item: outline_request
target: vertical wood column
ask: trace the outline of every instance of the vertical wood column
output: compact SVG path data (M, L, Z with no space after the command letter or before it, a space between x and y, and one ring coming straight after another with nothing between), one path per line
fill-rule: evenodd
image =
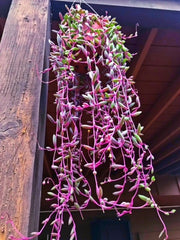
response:
M0 216L8 214L15 224L18 230L27 236L29 231L36 231L39 212L39 205L41 189L41 182L43 162L43 157L37 147L37 140L43 144L47 93L47 89L43 87L36 71L43 71L49 16L49 0L13 0L10 9L0 44ZM10 234L14 234L11 226L5 224L4 220L0 218L0 240L6 240Z

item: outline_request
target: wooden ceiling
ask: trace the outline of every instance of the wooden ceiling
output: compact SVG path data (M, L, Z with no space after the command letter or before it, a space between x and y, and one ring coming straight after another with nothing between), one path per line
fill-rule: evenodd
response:
M154 165L158 173L180 174L180 169L176 168L180 162L179 156L180 152L180 112L179 108L180 102L180 44L180 31L173 29L162 29L154 28L149 30L148 38L144 38L144 43L141 51L136 58L132 73L135 77L136 83L136 88L138 89L141 101L143 114L140 120L145 125L144 134L145 134L144 138L147 143L149 143L151 149L155 157ZM141 36L139 36L139 41L141 40Z

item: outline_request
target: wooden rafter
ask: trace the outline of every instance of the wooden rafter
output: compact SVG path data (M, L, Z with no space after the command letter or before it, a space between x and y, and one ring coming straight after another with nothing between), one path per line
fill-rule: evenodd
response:
M38 151L37 140L42 144L44 127L45 111L46 108L44 99L40 102L40 95L43 96L43 91L41 86L41 82L38 78L37 69L42 72L44 60L49 14L49 0L13 0L11 6L5 26L4 32L0 44L0 134L0 191L1 195L0 202L0 215L7 213L14 222L18 230L25 235L30 231L38 231L38 213L40 204L41 182L41 178L43 166L42 151ZM3 240L9 239L10 234L13 233L13 228L9 225L7 225L5 220L0 219L0 239Z
M176 162L175 162L166 168L162 169L159 171L158 170L158 174L163 175L173 175L173 176L178 174L179 176L180 168L180 164L178 163L180 163L177 159Z
M160 154L157 155L157 161L159 162L171 155L179 150L180 150L180 139L178 139L178 140L174 142L170 142L170 144L169 145L164 147L163 151L160 151Z
M144 133L148 131L152 126L155 121L160 117L162 113L164 113L167 109L175 100L180 93L180 77L179 77L173 81L167 88L159 98L159 99L150 110L148 115L143 120L143 125L145 126ZM180 123L179 124L180 126Z
M168 169L167 174L171 174L177 176L179 176L180 170L180 163L179 165L180 161L177 165L178 166L176 166L172 169Z
M142 49L138 59L134 67L133 73L132 74L134 79L136 79L137 76L146 57L153 42L153 41L155 38L158 32L158 29L156 28L152 28L154 29L151 29L147 38Z
M158 163L154 164L155 165L156 173L158 173L164 170L169 168L173 165L178 163L179 162L179 158L180 156L178 155L175 157L170 157L169 159L165 158L167 159L159 164L161 165L158 165Z
M154 139L151 146L151 150L153 153L157 153L159 150L160 149L169 142L171 142L171 140L180 134L180 116L176 118L167 126L166 126L165 130L158 136L154 137Z

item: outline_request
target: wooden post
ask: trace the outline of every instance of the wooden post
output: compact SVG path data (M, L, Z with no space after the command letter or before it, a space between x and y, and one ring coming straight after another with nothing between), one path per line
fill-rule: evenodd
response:
M43 144L44 136L44 127L46 107L47 89L40 86L42 85L37 73L43 69L49 17L49 0L13 0L10 9L1 41L0 46L0 196L0 216L5 216L7 220L7 213L14 222L18 230L27 236L30 231L37 231L40 201L41 186L42 168L43 164L42 155L37 147L37 140ZM11 225L5 223L4 219L0 219L0 240L7 240L10 234L14 233Z

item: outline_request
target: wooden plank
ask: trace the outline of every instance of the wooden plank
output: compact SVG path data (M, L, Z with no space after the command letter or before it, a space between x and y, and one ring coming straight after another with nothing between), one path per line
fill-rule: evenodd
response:
M41 123L38 136L38 122L43 118L45 106L45 101L40 104L41 82L38 78L37 68L40 72L43 68L44 56L46 41L46 35L48 23L49 7L49 0L13 0L11 6L0 45L0 110L0 154L1 158L0 165L0 191L1 195L0 202L0 214L2 215L7 213L14 222L16 226L24 235L28 235L28 230L31 229L30 223L38 217L38 211L31 213L33 202L33 198L38 206L40 199L40 186L43 162L42 159L42 154L35 154L38 152L37 145L37 140L43 141L37 138L43 136L44 127ZM13 232L12 227L6 224L2 218L0 221L0 239L8 239L9 235ZM42 96L47 93L43 89ZM35 177L39 178L35 183ZM38 111L41 106L42 111ZM35 191L37 195L34 195Z
M153 153L157 153L161 148L169 142L170 144L172 139L173 139L180 134L180 116L176 118L175 117L174 121L171 121L171 124L170 124L164 128L165 130L158 135L160 136L156 136L152 142L151 146L151 150Z
M135 66L132 74L134 78L135 80L137 76L146 57L153 42L158 32L158 29L156 28L152 28L150 32L146 41L145 42L142 50Z
M149 53L143 64L146 65L151 65L169 67L179 67L180 65L180 47L166 46L153 46L155 45L151 46Z
M170 143L167 147L165 144L165 148L164 146L163 151L160 151L160 153L156 155L157 161L159 162L168 157L179 150L180 150L180 140L178 139L177 141L173 142L170 141Z
M170 67L159 66L153 65L153 66L148 65L144 66L144 65L141 67L141 71L139 75L138 76L137 81L140 82L144 82L142 83L149 82L158 82L162 83L169 82L173 79L177 77L179 73L179 69L178 65L177 67L172 66Z
M30 216L29 227L28 232L30 233L34 231L38 231L39 221L40 215L37 214L40 212L41 203L41 199L40 201L41 194L40 194L42 186L42 180L41 182L42 177L43 165L43 158L45 163L46 162L46 158L44 158L44 152L39 150L39 148L37 145L36 151L34 167L33 181L32 190L32 196L34 196L31 200L31 205ZM48 93L48 84L42 84L41 89L40 103L39 112L39 118L38 137L38 141L40 145L40 146L44 146L45 142L46 126L47 111ZM48 7L47 18L48 16L47 21L45 40L44 62L43 69L45 69L49 67L49 60L50 46L49 42L51 29L50 22L50 12ZM49 72L43 74L42 78L43 82L49 82ZM52 175L49 176L52 177Z
M143 83L138 81L137 79L136 86L137 90L138 88L138 93L144 95L146 95L148 99L148 95L158 94L156 95L160 96L158 95L161 94L164 89L168 86L168 82L159 82L149 81L145 80Z
M116 0L110 0L112 1L106 0L99 0L98 3L99 4L105 5L109 5L125 7L143 8L150 9L155 9L171 11L180 11L180 3L176 1L172 1L152 0L148 1L142 0L135 0L137 1L131 0L120 0L122 1ZM91 4L97 4L97 0L89 0L85 2L87 2ZM52 2L62 2L62 0L52 0ZM74 0L69 0L66 2L74 2ZM80 1L76 1L77 3L80 2L84 2L79 0Z
M155 161L154 163L155 169L155 173L159 175L165 175L170 174L179 167L180 167L180 152L177 152L168 157L164 159L165 160L159 162Z
M167 87L167 88L159 98L159 100L157 101L149 112L149 114L143 120L143 125L145 126L144 133L148 131L152 126L153 123L160 117L162 113L167 110L167 109L175 100L180 93L180 77L179 77L173 81L170 86Z
M169 170L168 168L168 171L165 173L169 175L169 174L175 176L179 176L180 168L180 162L178 162L178 164L172 167L174 167L174 168Z
M158 33L154 42L153 45L167 46L180 47L180 41L179 43L180 35L180 31L173 29L159 29Z

